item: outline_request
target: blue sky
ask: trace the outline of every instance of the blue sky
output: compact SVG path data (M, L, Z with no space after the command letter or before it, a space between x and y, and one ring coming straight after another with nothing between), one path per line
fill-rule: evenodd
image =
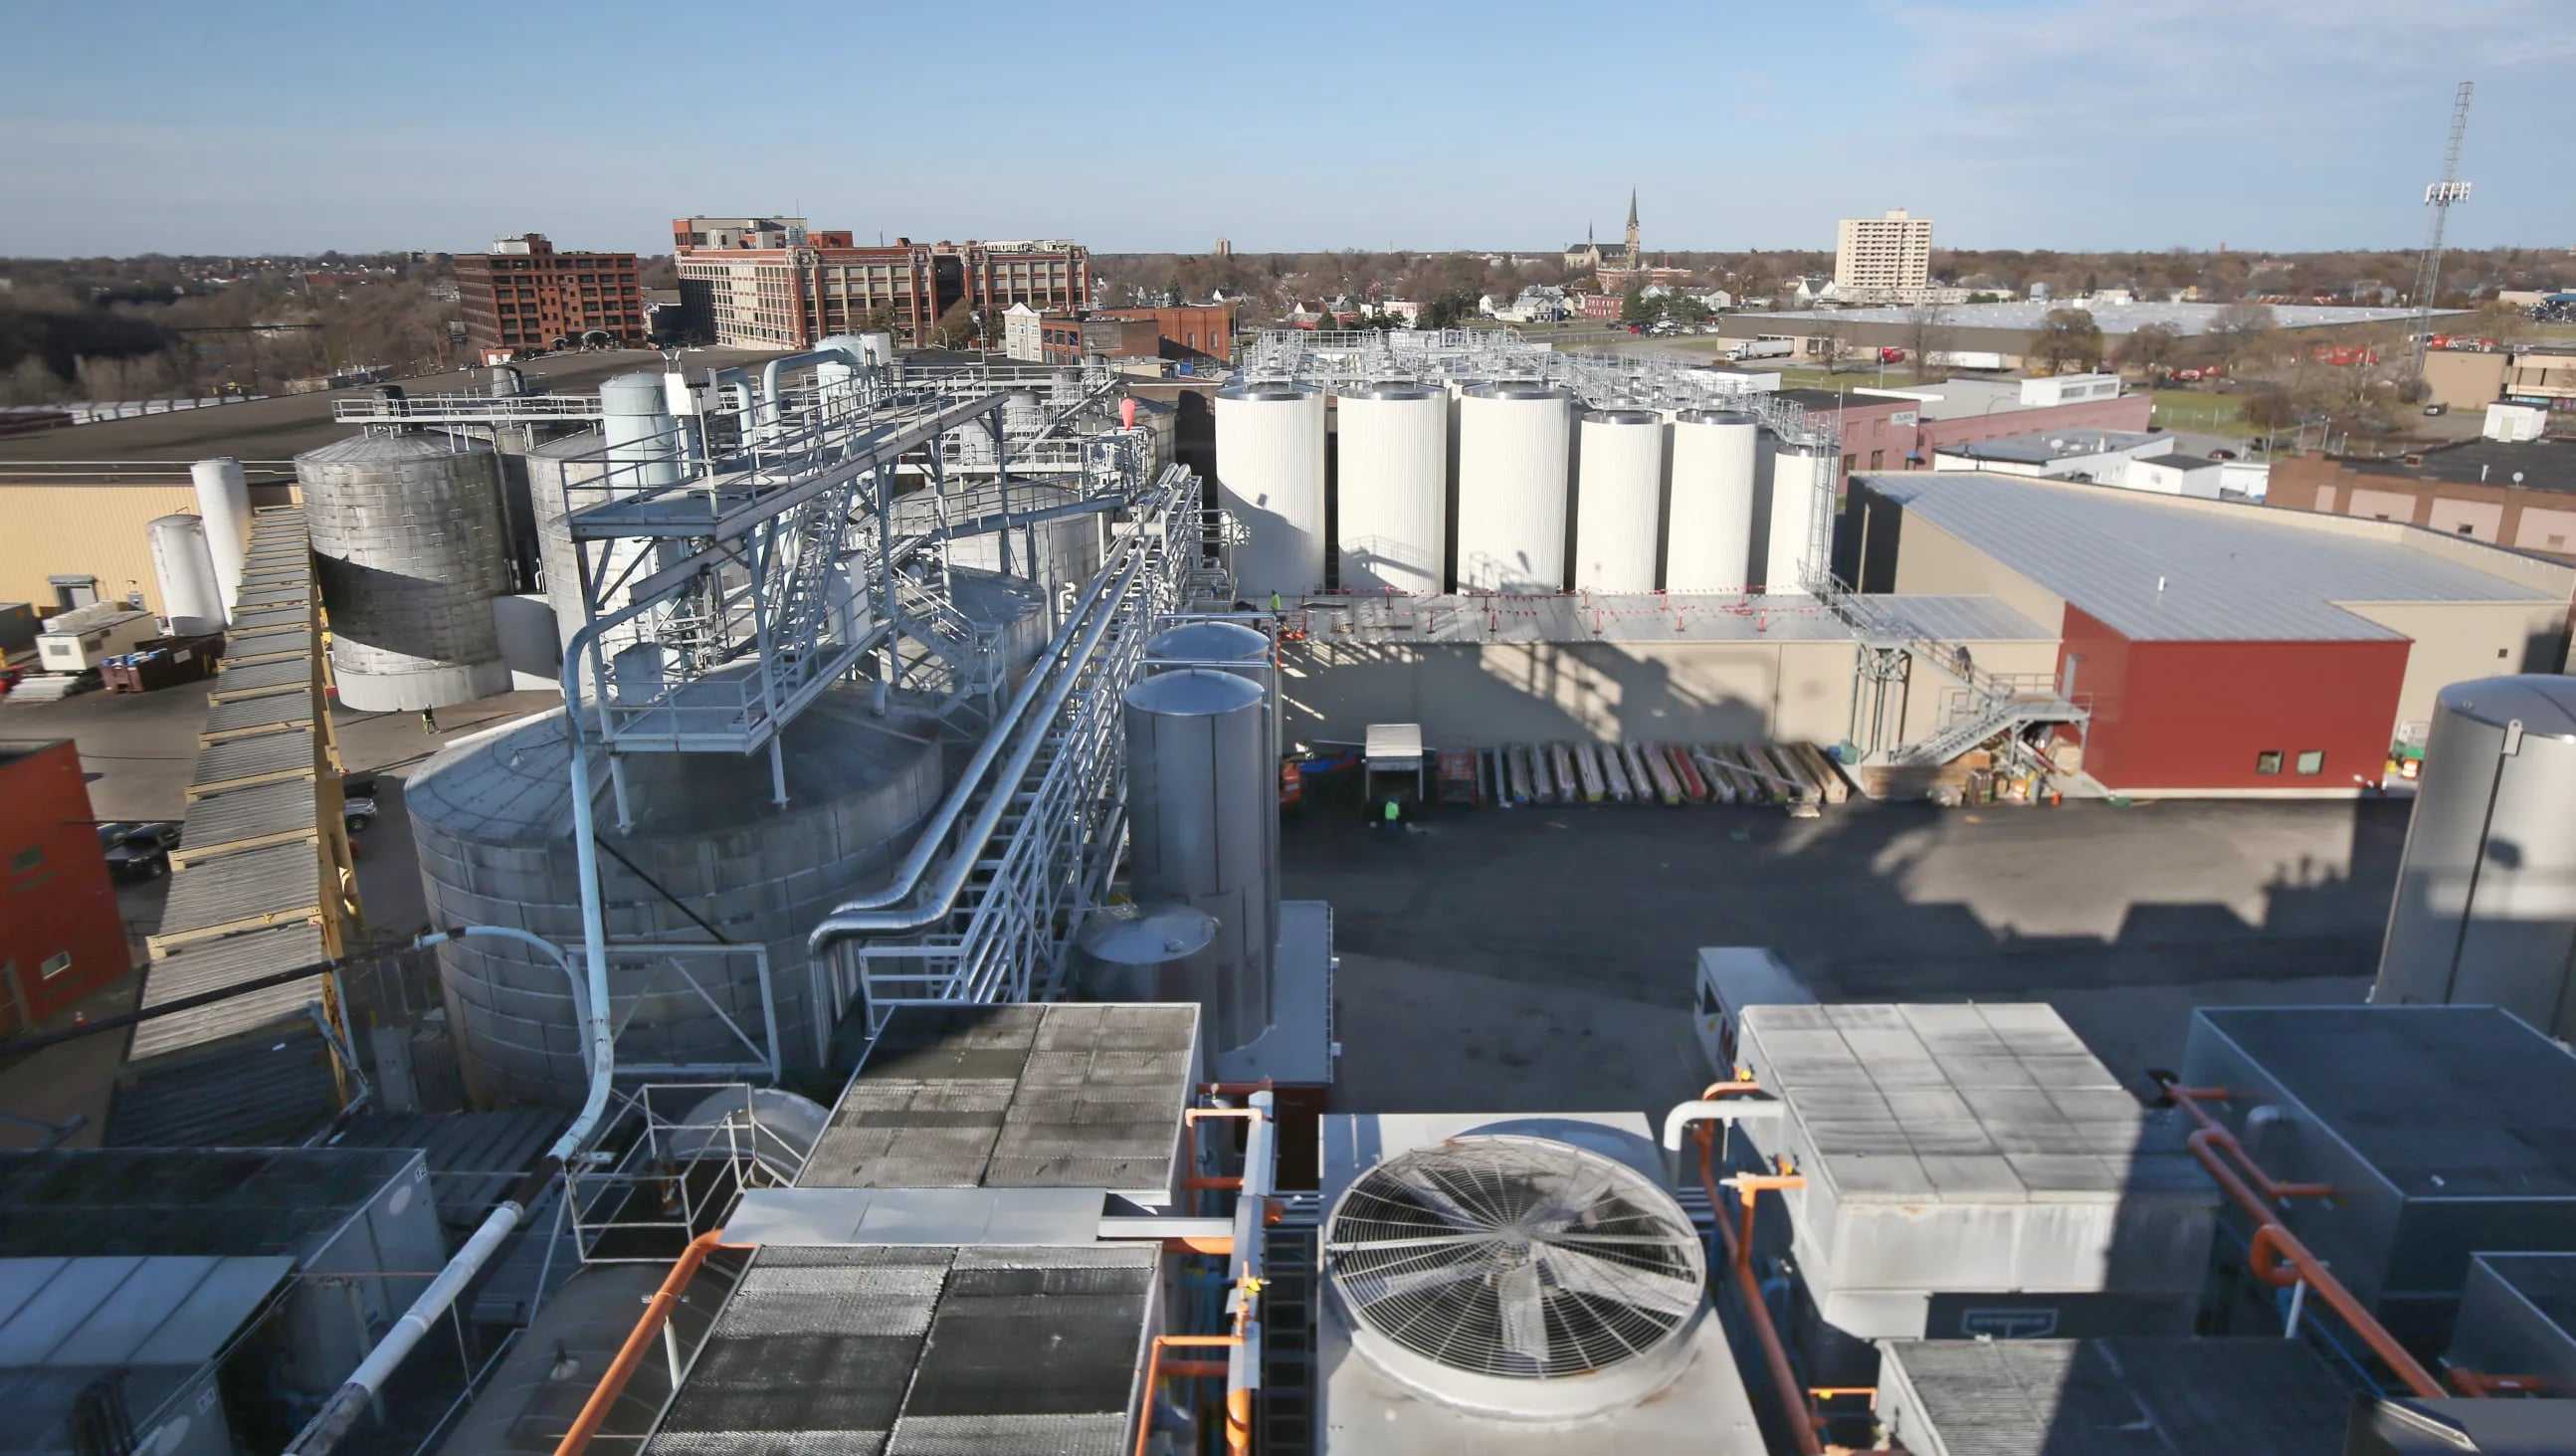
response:
M1595 225L1616 237L1630 185L1639 187L1649 248L1831 247L1834 218L1903 205L1937 220L1936 243L1974 248L2414 246L2456 82L2479 83L2463 166L2478 190L2451 226L2459 244L2576 245L2576 0L1845 0L1820 5L1417 3L729 5L722 0L417 4L109 1L15 7L0 77L0 254L479 247L495 234L538 229L569 245L659 250L673 214L796 211L869 237L1074 236L1099 250L1202 249L1221 234L1245 250L1555 246Z

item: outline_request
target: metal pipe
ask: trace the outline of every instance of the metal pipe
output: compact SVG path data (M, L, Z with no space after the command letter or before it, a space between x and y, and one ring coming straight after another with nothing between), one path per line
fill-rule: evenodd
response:
M2329 1183L2281 1183L2258 1165L2229 1128L2200 1105L2207 1101L2230 1101L2227 1089L2214 1087L2188 1087L2159 1079L2167 1097L2180 1107L2198 1124L2200 1130L2229 1151L2248 1179L2270 1200L2281 1203L2295 1197L2331 1197L2335 1189Z
M1663 1122L1661 1145L1665 1153L1668 1181L1679 1183L1681 1176L1682 1141L1685 1128L1692 1123L1710 1121L1733 1123L1756 1118L1776 1118L1785 1111L1785 1104L1775 1099L1742 1100L1762 1091L1758 1083L1747 1081L1728 1081L1713 1084L1703 1092L1701 1099L1675 1105Z
M900 910L857 905L834 909L808 937L809 954L824 955L836 941L857 935L906 931L929 925L949 913L996 826L1010 808L1014 795L991 793L949 859L926 902ZM1091 621L1060 668L1033 729L1020 734L1019 746L1002 772L1002 782L1015 783L1023 775L1047 737L1043 729L1070 696L1091 656L1119 615L1115 610L1103 610ZM1122 600L1149 563L1142 552L1117 579L1113 595ZM925 828L923 842L934 845L954 817L944 804L941 818ZM899 885L894 890L865 898L880 901L901 897L907 887ZM987 742L1003 736L998 729Z
M721 1227L694 1237L667 1274L570 1427L555 1448L555 1456L577 1456L586 1451L673 1310L683 1292L708 1257L718 1249L749 1249L751 1245L725 1243Z
M1739 1191L1746 1233L1740 1244L1727 1218L1714 1167L1715 1132L1703 1118L1697 1132L1700 1177L1709 1198L1729 1269L1756 1335L1799 1456L1825 1456L1814 1425L1806 1418L1806 1396L1768 1312L1768 1307L1752 1269L1750 1234L1755 1193L1750 1187ZM1757 1082L1732 1082L1713 1085L1706 1100L1760 1092Z
M337 1449L410 1352L420 1343L523 1219L527 1209L590 1139L604 1115L613 1076L613 1034L608 1017L603 958L585 997L583 982L563 948L521 929L492 926L458 926L422 934L411 943L425 949L451 939L486 938L512 941L542 951L562 969L572 987L576 1011L589 1027L591 1083L582 1109L548 1151L542 1164L514 1186L286 1449L288 1456L314 1456Z

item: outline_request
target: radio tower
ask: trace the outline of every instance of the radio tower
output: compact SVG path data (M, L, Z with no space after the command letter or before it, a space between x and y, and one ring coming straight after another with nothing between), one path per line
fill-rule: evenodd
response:
M2424 203L2431 211L2427 241L2421 258L2414 290L2415 324L2411 353L2410 379L2421 380L2429 341L2429 323L2444 245L2444 234L2448 208L2469 199L2472 184L2458 179L2460 153L2475 83L2463 80L2457 90L2440 180L2424 189Z

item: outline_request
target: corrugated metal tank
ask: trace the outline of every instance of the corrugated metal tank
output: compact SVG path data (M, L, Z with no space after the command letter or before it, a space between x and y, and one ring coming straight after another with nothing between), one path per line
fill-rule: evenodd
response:
M1727 411L1687 410L1679 413L1672 432L1670 505L1664 588L1668 592L1742 593L1751 581L1758 425L1751 416Z
M1050 592L1065 585L1085 586L1100 569L1102 557L1100 514L1080 514L1010 530L1011 574L1029 579ZM1078 490L1045 482L1014 480L1009 489L1009 507L1013 514L1050 509L1080 501ZM1001 534L991 533L952 539L949 546L951 564L999 572L1001 565ZM926 490L899 497L892 509L898 535L929 528L936 516L936 502ZM951 501L949 514L953 525L967 510ZM978 504L989 510L993 499L989 491L978 491Z
M147 530L164 615L174 636L192 636L222 631L227 623L224 603L202 518L195 515L175 514L154 518Z
M489 452L461 451L426 436L360 435L306 452L295 459L333 641L331 655L342 704L360 711L420 710L473 700L507 690L510 680L493 622L491 599L509 591L508 546L500 511L498 464Z
M1246 538L1235 547L1233 562L1237 590L1247 596L1300 595L1322 588L1325 577L1325 397L1313 386L1294 384L1245 384L1219 391L1215 404L1216 453L1221 502L1242 526Z
M826 693L784 731L788 806L772 805L768 755L630 755L625 763L634 829L617 829L602 790L600 836L618 852L600 859L608 931L614 940L708 941L691 911L731 941L768 947L781 1052L788 1065L810 1065L815 1054L804 937L837 900L880 881L942 791L941 747L928 724L872 713L864 690L845 686ZM582 942L564 725L559 710L438 756L408 783L406 797L430 923L513 925L576 948ZM479 1105L578 1102L587 1080L566 977L551 960L500 942L472 940L438 948L443 991L469 1089ZM746 1062L752 1055L725 1027L708 1001L759 1040L765 1013L749 956L683 960L709 999L694 993L664 956L613 956L610 993L623 1017L633 996L644 996L618 1040L620 1062Z
M1815 451L1783 441L1770 455L1769 478L1770 507L1763 590L1774 594L1805 592L1801 566L1810 553L1814 516L1819 506L1819 492L1828 489L1826 463Z
M1585 412L1579 425L1574 586L1580 590L1623 593L1651 592L1656 589L1662 506L1665 426L1660 415L1644 409L1609 408Z
M1565 590L1565 542L1573 416L1568 395L1535 381L1472 385L1459 400L1456 578L1460 590L1553 594Z
M1436 594L1445 587L1444 546L1448 506L1448 397L1437 385L1387 383L1361 387L1338 396L1338 540L1339 584L1344 591Z
M251 515L245 473L239 461L229 456L194 462L191 475L227 622L237 595L245 561Z
M1244 678L1209 670L1179 669L1138 679L1124 696L1128 767L1131 886L1139 903L1184 903L1216 919L1218 935L1193 961L1194 998L1201 1003L1209 1046L1219 1051L1241 1046L1261 1036L1271 1020L1271 963L1276 933L1272 849L1277 807L1261 688Z
M2438 695L2372 1001L2376 1003L2478 1003L2499 1005L2555 1038L2576 1040L2576 678L2527 674L2453 684Z

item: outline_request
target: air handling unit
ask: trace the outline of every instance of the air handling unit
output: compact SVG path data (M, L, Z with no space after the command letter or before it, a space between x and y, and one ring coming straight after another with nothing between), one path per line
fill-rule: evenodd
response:
M2477 1252L2576 1252L2576 1055L2506 1012L2487 1006L2201 1007L2193 1016L2180 1077L2185 1096L2224 1125L2272 1182L2301 1192L2280 1202L2279 1217L2398 1340L2427 1357L2443 1348Z
M1805 1181L1780 1195L1789 1217L1791 1265L1800 1277L1790 1320L1810 1383L1867 1384L1876 1358L1867 1341L1892 1338L2020 1338L2190 1334L2208 1260L2218 1194L2186 1151L2179 1113L2151 1113L2098 1062L2052 1009L2042 1004L1754 1005L1742 1012L1738 1056L1753 1079L1779 1101L1779 1115L1748 1121L1735 1136Z
M1664 1185L1644 1119L1631 1115L1385 1115L1327 1117L1323 1127L1319 1269L1322 1285L1314 1366L1320 1386L1314 1449L1324 1456L1408 1456L1684 1449L1720 1456L1754 1456L1765 1449L1733 1354L1706 1297L1707 1258L1697 1230Z

